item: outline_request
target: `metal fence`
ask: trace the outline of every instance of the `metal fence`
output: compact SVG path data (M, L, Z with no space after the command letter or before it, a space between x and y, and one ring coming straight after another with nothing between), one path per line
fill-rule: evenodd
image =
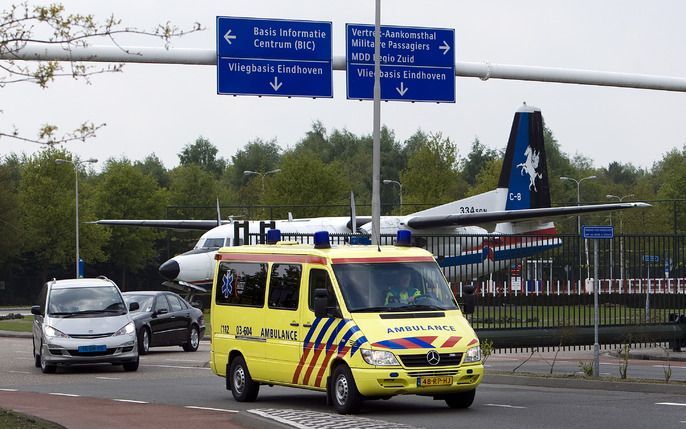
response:
M477 305L471 322L476 329L559 328L589 327L593 325L593 282L590 276L594 269L588 261L593 261L593 245L575 235L433 235L412 237L416 244L431 251L443 269L458 299L462 299L462 287L468 283L476 287ZM626 235L599 241L600 324L604 326L629 326L668 323L672 314L686 314L686 235ZM283 239L311 243L313 236L302 234L284 234ZM332 244L339 245L349 242L352 234L332 234ZM393 244L395 236L381 236L381 244ZM251 234L251 243L261 242L260 234Z

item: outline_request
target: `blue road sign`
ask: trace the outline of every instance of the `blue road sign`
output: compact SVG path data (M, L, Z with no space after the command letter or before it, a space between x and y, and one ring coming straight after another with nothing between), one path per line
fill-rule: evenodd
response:
M217 55L217 94L301 97L332 97L332 27L330 22L310 21L276 20L255 18L217 17L216 49Z
M659 261L659 256L657 255L643 255L643 261L647 263L658 263Z
M582 228L582 237L585 239L610 239L614 238L614 226L588 226L584 225Z
M389 26L381 26L380 42L381 88L381 99L400 101L455 102L455 68L454 29ZM374 73L374 25L346 24L347 99L373 99Z

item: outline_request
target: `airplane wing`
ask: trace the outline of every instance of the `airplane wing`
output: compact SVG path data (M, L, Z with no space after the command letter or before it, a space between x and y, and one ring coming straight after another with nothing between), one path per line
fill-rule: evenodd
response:
M217 227L217 220L114 220L107 219L95 221L90 223L101 225L118 226L164 228L186 230L198 230L207 231ZM230 223L230 221L222 221L222 224Z
M553 207L513 210L474 213L414 216L405 221L407 226L414 229L424 229L454 226L475 226L505 222L513 222L531 220L542 218L549 218L616 210L651 207L650 204L639 202L632 202L628 203L620 203L558 207Z

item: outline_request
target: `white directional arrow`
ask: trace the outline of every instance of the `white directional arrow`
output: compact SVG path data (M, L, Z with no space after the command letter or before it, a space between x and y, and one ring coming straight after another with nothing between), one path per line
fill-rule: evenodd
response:
M270 82L270 86L275 90L273 91L278 91L282 85L283 84L278 82L278 78L276 75L273 82Z
M404 82L401 82L400 87L401 88L395 88L398 92L401 95L399 96L404 96L406 92L407 92L409 88L407 88L404 86Z
M443 45L439 46L439 49L442 50L444 55L448 53L448 52L451 48L450 47L446 41L443 41Z
M232 31L233 30L229 29L224 36L224 38L231 46L232 42L232 39L236 39L237 37L236 35L232 35L231 33Z

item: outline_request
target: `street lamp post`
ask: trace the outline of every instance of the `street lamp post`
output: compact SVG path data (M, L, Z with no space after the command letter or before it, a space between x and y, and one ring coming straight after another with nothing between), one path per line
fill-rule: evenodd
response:
M621 213L620 216L620 275L620 284L623 285L624 275L624 259L623 255L624 251L623 222L623 217ZM606 198L611 199L617 199L620 203L626 198L630 198L636 196L633 194L629 194L621 196L614 195L610 194L606 194ZM612 254L612 248L611 250L611 256Z
M577 191L577 206L580 206L580 183L586 180L596 179L598 176L593 175L578 179L565 176L561 176L559 180L567 181L571 181L576 183ZM590 278L590 265L588 248L588 244L587 240L584 240L586 262L587 268L587 278ZM581 224L580 215L577 215L577 229L579 237L581 237ZM581 267L579 267L579 277L581 277Z
M73 165L75 173L75 248L76 252L75 261L75 268L76 278L80 278L80 271L79 267L80 263L79 238L79 192L78 181L79 167L84 164L89 163L95 163L99 161L94 158L80 161L74 157L74 160L56 159L54 163L61 164L69 163Z
M400 209L402 212L403 201L402 188L402 184L398 181L386 179L384 181L383 179L383 184L394 184L398 186L399 188L399 199Z
M253 175L257 175L261 177L262 192L264 193L265 189L265 176L272 174L277 173L281 171L281 169L276 169L265 172L260 172L248 170L246 170L242 173L247 176Z

